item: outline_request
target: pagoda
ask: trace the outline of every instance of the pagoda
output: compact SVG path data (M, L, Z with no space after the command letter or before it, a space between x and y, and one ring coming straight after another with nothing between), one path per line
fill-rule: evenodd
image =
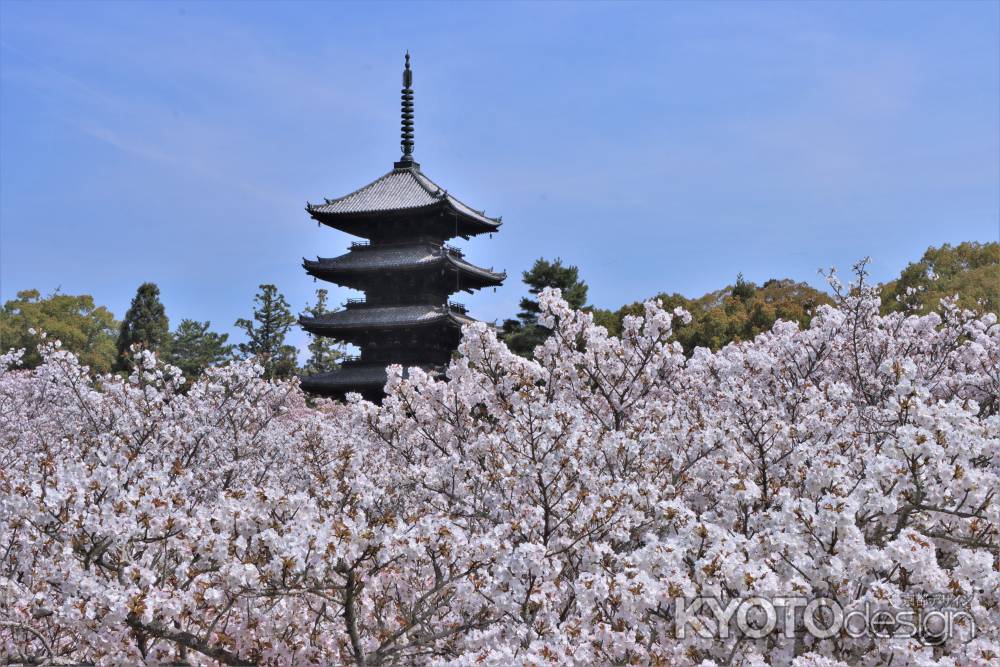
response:
M507 275L469 263L461 252L446 241L497 231L502 222L466 205L428 178L413 157L414 139L412 72L407 52L403 74L401 139L402 155L390 172L350 194L315 205L307 203L306 210L317 222L364 239L352 244L348 252L337 257L303 261L304 269L315 278L365 292L365 299L350 299L343 310L316 318L302 317L299 324L309 332L357 346L361 354L344 360L339 369L302 378L302 388L314 394L337 397L356 391L368 400L382 399L387 365L394 364L440 372L448 363L459 342L462 326L475 320L468 315L465 307L448 299L453 293L500 285Z

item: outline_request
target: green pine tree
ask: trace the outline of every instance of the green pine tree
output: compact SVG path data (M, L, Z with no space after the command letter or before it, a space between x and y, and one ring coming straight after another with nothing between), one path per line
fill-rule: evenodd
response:
M335 369L344 355L342 346L332 339L310 333L311 341L308 346L310 355L302 370L304 374L310 375L329 371ZM307 306L303 314L312 317L319 317L331 313L327 306L328 298L328 290L321 288L316 291L316 303L311 306Z
M552 262L541 258L536 260L531 269L522 274L523 281L529 288L529 293L536 296L544 289L550 287L560 289L563 297L572 308L577 309L583 308L587 298L588 286L579 277L579 272L577 266L565 266L559 258ZM522 356L530 358L536 346L545 341L550 334L549 330L538 324L540 305L536 299L525 297L520 300L520 311L515 319L505 320L502 326L501 337L512 351Z
M752 282L746 281L742 273L738 273L736 282L731 291L731 295L745 303L750 302L756 294L756 285Z
M167 362L181 369L189 381L195 379L208 367L222 363L231 356L233 346L227 344L228 334L221 334L209 331L210 321L200 322L185 318L170 336L170 342L165 355Z
M256 306L253 313L253 320L239 319L234 325L243 330L248 338L247 342L238 344L239 353L245 358L255 357L263 365L265 377L269 379L286 378L295 374L297 370L296 359L297 351L295 347L285 343L286 335L295 321L287 301L272 284L261 284L259 293L254 297Z
M138 289L121 324L117 345L117 370L128 371L132 369L132 357L131 346L136 345L142 349L159 352L169 339L169 323L164 307L159 298L159 287L154 283L143 283Z

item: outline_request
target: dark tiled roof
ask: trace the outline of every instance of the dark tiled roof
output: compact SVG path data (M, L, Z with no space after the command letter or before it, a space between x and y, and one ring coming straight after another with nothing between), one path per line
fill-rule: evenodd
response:
M323 333L353 329L405 327L433 324L444 321L450 321L459 326L476 321L462 313L439 306L424 304L422 305L379 307L368 307L352 308L336 312L317 318L300 317L300 324L312 333Z
M353 391L359 391L370 392L374 390L381 392L387 380L386 366L374 363L345 365L336 370L301 378L301 385L307 391L324 394L334 394L341 395ZM443 369L438 366L420 366L434 375L442 373ZM409 366L404 365L402 374L404 378L409 377Z
M448 262L460 269L478 275L490 280L494 280L501 283L506 277L506 272L496 272L472 264L459 257L452 255L448 255Z
M395 169L369 184L345 196L319 204L306 206L310 213L326 216L355 215L420 209L443 203L447 204L457 212L480 223L497 228L501 221L486 216L484 212L475 210L453 197L433 182L415 167Z
M500 282L505 279L506 274L492 271L467 262L457 254L451 253L431 244L408 244L404 245L373 246L354 249L350 252L334 258L319 258L315 261L304 259L304 266L309 272L336 273L379 271L388 269L410 270L448 263L463 271L474 274L487 280Z
M302 378L302 387L309 391L313 391L325 389L329 391L351 391L358 387L372 387L381 389L387 380L386 367L379 365L355 365L351 366L345 366L337 370Z

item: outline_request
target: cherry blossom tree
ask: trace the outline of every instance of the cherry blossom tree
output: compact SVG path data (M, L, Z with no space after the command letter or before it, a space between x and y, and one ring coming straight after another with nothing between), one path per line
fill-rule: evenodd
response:
M184 393L181 372L140 351L131 377L93 376L55 342L43 345L41 367L19 370L20 351L0 357L0 664L306 665L310 664L575 665L615 664L836 666L857 665L990 665L1000 660L1000 330L996 315L975 316L944 300L938 313L879 315L880 294L865 284L864 267L849 287L832 278L838 303L820 307L807 330L783 321L754 340L685 356L669 334L688 314L647 302L643 316L627 317L617 339L550 290L542 292L540 324L553 332L530 361L511 353L484 324L469 325L446 382L413 368L407 378L394 366L381 407L359 400L308 407L295 381L266 381L252 361L209 370ZM937 596L963 600L962 631L941 636L817 635L803 615L786 618L786 631L753 635L679 611L678 601L813 598L832 601L843 611L917 608Z

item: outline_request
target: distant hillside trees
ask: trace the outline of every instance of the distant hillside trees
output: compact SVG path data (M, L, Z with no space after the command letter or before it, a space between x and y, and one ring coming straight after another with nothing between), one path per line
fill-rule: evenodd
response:
M913 309L922 314L935 309L941 298L957 295L959 307L979 312L1000 312L1000 243L965 242L955 246L946 244L938 248L930 247L919 261L908 265L902 272L899 278L886 284L883 291L883 311L888 312Z
M693 315L690 323L677 325L673 336L689 353L699 346L717 350L733 341L750 340L759 333L769 330L778 319L797 322L805 328L818 304L832 303L829 295L806 284L785 279L772 279L759 286L739 274L734 284L694 299L675 293L662 293L656 296L666 309L683 308ZM523 273L523 280L532 297L549 287L559 288L570 306L590 312L596 324L603 326L613 335L620 335L624 317L631 315L641 315L644 311L643 302L630 303L613 311L585 305L588 291L586 283L580 279L578 266L564 265L561 259L550 261L540 257L530 270ZM508 319L503 324L501 337L512 351L530 359L534 349L548 337L549 331L538 323L539 306L536 299L526 297L521 300L517 319Z
M829 295L806 284L786 279L772 279L759 286L738 275L734 284L692 300L676 293L656 295L667 309L682 307L692 315L691 323L677 325L674 337L689 355L697 346L717 350L731 342L750 340L760 333L770 330L777 320L795 321L803 329L809 322L817 306L832 302ZM595 318L613 334L618 336L624 316L643 314L643 303L636 302L609 313L605 311L600 318Z
M668 309L682 307L692 315L691 323L675 325L674 337L689 355L697 346L718 350L730 342L750 340L762 332L769 331L777 320L792 321L805 328L819 305L832 303L830 295L807 284L786 279L771 279L759 285L746 280L739 274L734 284L696 298L689 298L676 293L662 293L655 296ZM934 310L942 298L956 296L960 307L980 313L1000 311L1000 243L965 242L955 246L930 247L918 262L909 264L897 279L885 284L882 294L884 313L907 310L923 314ZM644 312L643 302L634 302L613 310L590 307L582 308L592 313L596 324L603 326L613 335L620 335L623 318L629 315L640 315ZM532 346L526 350L517 337L524 328L515 327L520 322L508 320L504 325L504 338L512 350L529 357L533 348L545 338L544 331L531 340ZM561 287L574 284L565 275L549 270L524 273L530 293L537 294L544 276L562 276L563 282L552 280L542 286ZM541 259L536 261L535 267L547 267L551 263ZM571 303L581 303L586 297L586 286L580 281L583 286L583 299L576 298ZM518 317L523 321L530 312L522 312Z
M43 298L38 290L31 289L18 292L15 299L7 301L0 312L0 354L12 348L25 350L23 365L28 368L34 368L42 362L36 347L43 332L51 339L60 341L63 348L75 354L81 362L96 372L109 372L114 365L116 358L116 336L119 325L111 312L103 306L95 306L93 296L61 294L57 291Z

